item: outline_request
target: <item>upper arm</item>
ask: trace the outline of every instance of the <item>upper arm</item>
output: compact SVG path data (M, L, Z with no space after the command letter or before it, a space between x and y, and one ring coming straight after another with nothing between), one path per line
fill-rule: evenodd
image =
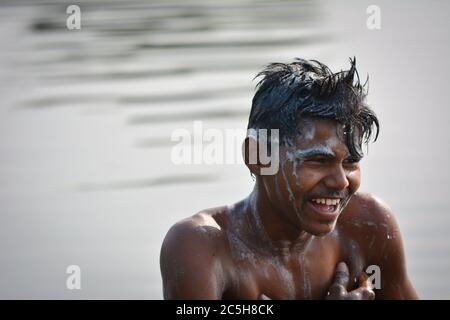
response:
M211 239L211 230L205 229L212 227L196 226L190 222L182 222L175 225L170 229L165 238L161 249L160 260L160 265L163 283L164 299L220 299L223 291L223 279L221 269L220 261L218 260L216 247L214 239Z
M391 209L382 201L374 197L371 202L372 214L377 221L377 237L378 249L373 251L377 254L375 261L380 268L381 274L381 288L376 291L376 299L417 299L418 297L410 281L407 273L405 255L401 233Z

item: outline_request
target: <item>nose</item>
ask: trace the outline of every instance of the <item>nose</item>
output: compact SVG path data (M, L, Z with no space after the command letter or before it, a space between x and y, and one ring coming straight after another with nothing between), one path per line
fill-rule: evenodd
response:
M344 169L339 163L331 168L329 173L325 180L325 184L327 188L334 190L339 191L345 190L349 185L349 182L346 171Z

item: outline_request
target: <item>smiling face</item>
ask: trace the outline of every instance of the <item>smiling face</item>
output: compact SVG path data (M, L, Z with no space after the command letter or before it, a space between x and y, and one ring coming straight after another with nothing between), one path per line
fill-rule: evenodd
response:
M287 220L306 232L316 235L325 235L333 230L339 215L351 197L358 190L360 183L360 176L359 159L351 156L346 145L343 126L332 120L317 120L307 119L302 122L301 126L303 134L296 139L291 145L284 145L280 147L280 168L277 174L272 176L259 176L261 181L272 204L282 212Z

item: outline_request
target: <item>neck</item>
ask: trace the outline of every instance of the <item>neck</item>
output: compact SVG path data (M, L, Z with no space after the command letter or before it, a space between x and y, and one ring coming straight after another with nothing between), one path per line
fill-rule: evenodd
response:
M246 200L248 205L247 205L249 217L249 221L257 233L257 238L262 240L261 244L269 246L276 251L284 253L293 250L297 252L301 252L305 250L309 241L314 237L302 229L296 224L290 221L286 213L272 203L264 187L257 181L253 191Z

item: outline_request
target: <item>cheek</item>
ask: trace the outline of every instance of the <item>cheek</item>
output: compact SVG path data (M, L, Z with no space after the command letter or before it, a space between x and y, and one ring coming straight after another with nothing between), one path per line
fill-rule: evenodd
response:
M277 194L278 198L282 201L286 201L290 199L301 191L301 187L303 183L304 178L300 177L298 168L295 164L290 161L285 161L282 163L280 163L280 167L278 172L274 180L274 188Z
M357 170L352 172L348 174L349 187L352 193L356 192L359 187L361 183L361 173L359 169Z
M323 174L320 172L304 168L300 168L300 170L298 170L298 176L301 183L300 185L303 190L307 190L311 189L317 185L321 180L323 178Z
M301 163L289 161L286 161L283 167L286 179L283 179L286 181L285 184L288 183L292 190L296 193L300 192L311 179L311 175L306 172L302 167Z

